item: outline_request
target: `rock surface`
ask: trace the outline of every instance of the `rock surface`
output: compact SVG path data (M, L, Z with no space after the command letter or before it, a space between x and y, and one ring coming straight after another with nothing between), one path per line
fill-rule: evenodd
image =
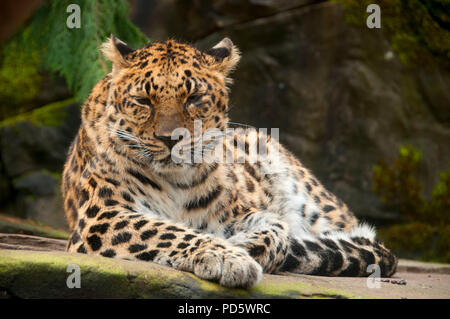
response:
M30 220L26 220L5 215L0 215L0 233L18 234L40 236L50 238L63 239L67 239L70 234L63 229L56 229L46 225L40 224L36 222Z
M34 236L25 235L17 234L10 234L0 233L0 249L24 250L45 251L64 251L67 244L67 240L56 239Z
M188 298L360 298L450 298L450 265L424 263L400 260L398 273L392 278L380 280L379 288L369 288L373 282L365 278L322 277L285 273L274 275L265 274L263 279L260 283L248 290L224 288L214 283L202 280L191 274L153 263L138 262L121 260L63 252L65 241L42 238L34 236L12 235L0 234L0 296L6 298ZM81 288L68 288L66 282L71 272L67 272L67 267L74 264L80 267ZM429 269L440 269L438 273ZM41 251L54 249L56 251Z
M6 120L0 123L0 193L8 194L0 197L0 205L5 206L4 210L16 215L38 221L59 228L66 228L66 222L64 217L60 187L60 183L62 168L65 161L68 148L80 125L80 106L71 100L67 100L48 105L30 112Z

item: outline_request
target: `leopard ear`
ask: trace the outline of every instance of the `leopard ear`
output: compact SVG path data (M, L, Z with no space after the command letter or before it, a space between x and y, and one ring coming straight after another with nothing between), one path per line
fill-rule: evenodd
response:
M117 38L112 34L111 34L110 38L102 44L101 50L107 59L113 63L113 73L125 67L129 66L129 62L127 59L128 54L134 51L133 49L129 47L126 43Z
M226 76L235 68L240 59L240 54L239 50L233 43L229 38L225 38L217 44L206 52L210 57L208 65L209 64L221 72Z

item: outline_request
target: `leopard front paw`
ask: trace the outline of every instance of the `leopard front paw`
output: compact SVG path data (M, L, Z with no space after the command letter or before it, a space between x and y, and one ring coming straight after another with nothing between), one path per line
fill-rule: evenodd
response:
M194 272L198 277L209 280L216 281L221 285L232 288L248 288L256 284L262 277L262 267L252 258L248 254L244 249L232 247L234 248L221 250L221 251L209 249L197 255L194 260Z

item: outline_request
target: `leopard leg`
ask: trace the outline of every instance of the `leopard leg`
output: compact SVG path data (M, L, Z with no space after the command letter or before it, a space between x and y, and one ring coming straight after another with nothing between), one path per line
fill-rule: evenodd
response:
M332 231L327 234L314 235L310 233L299 233L290 236L289 249L286 260L280 271L288 271L297 273L326 276L347 276L351 277L360 276L367 276L371 274L368 270L368 266L373 264L378 266L382 277L390 277L395 273L397 264L397 258L379 241L375 237L375 232L369 227L364 225L360 225L353 228L351 232L337 231Z
M283 265L288 247L288 225L280 220L278 216L267 213L254 212L250 212L228 226L228 230L234 234L227 240L231 243L237 246L245 248L248 252L263 268L265 272L271 273L276 271Z
M125 213L119 213L115 211L99 211L95 218L84 221L78 225L70 239L69 251L132 260L148 261L170 266L176 269L193 273L201 278L218 282L222 285L228 287L250 287L259 281L262 277L262 270L259 264L242 248L236 247L224 240L210 235L196 233L192 230L169 221L153 219L141 214ZM115 230L108 232L108 228Z

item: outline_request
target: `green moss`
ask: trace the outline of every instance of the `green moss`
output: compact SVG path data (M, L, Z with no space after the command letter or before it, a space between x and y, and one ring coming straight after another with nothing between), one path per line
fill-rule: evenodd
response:
M55 179L60 180L61 180L62 176L62 172L60 171L56 171L58 172L49 172L49 174L51 174Z
M29 298L45 297L50 298L58 298L83 297L84 294L88 294L97 291L106 298L114 296L119 298L127 296L130 292L126 272L121 268L110 264L101 260L94 264L89 259L85 259L81 257L68 255L62 256L54 254L45 254L33 252L22 252L18 253L7 251L0 251L0 286L9 288L9 291L13 290L15 295L22 297ZM66 271L68 265L77 264L81 266L82 285L82 289L69 289L66 285L67 276L70 275ZM91 274L95 269L97 276Z
M12 114L17 114L23 104L32 100L38 93L42 79L39 73L39 59L36 51L29 52L19 49L19 45L17 40L13 40L1 47L0 54L0 120Z
M70 104L75 103L75 99L71 98L66 100L53 103L47 105L26 113L20 114L14 117L5 119L0 123L0 127L7 126L11 126L19 122L28 121L32 123L37 126L59 126L64 119L65 119L67 115L64 108Z
M336 289L332 289L306 283L297 283L284 282L280 283L270 282L262 282L250 290L251 292L263 295L282 296L289 296L292 298L316 298L320 299L327 298L336 298L340 299L345 298L356 298L357 296L348 292Z
M36 195L30 194L29 193L26 197L27 200L34 201L36 199Z
M51 176L57 180L60 180L62 176L62 172L60 171L51 171L47 169L43 169L40 171L46 174Z
M296 282L286 282L282 281L278 282L270 281L263 281L248 290L242 289L234 289L226 288L214 283L208 281L200 280L195 276L191 274L187 274L199 280L200 288L212 294L218 294L223 297L227 296L235 298L340 298L361 298L349 292L337 289L332 289L324 287L320 285L313 285L308 283Z

